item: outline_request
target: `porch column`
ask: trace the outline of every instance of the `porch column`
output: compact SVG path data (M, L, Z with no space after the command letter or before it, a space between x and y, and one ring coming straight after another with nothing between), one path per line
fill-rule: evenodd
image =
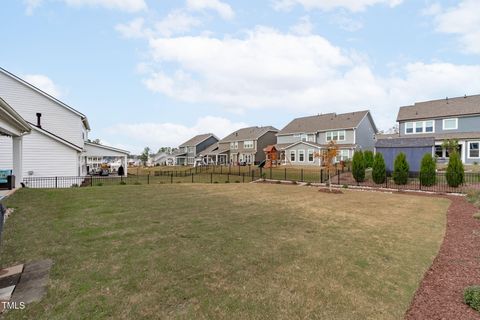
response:
M128 156L124 156L123 160L124 164L123 163L124 171L124 175L127 176L128 176Z
M20 136L16 137L12 137L12 141L13 149L12 147L13 157L13 174L15 177L15 188L17 188L21 186L21 182L23 181L23 136Z

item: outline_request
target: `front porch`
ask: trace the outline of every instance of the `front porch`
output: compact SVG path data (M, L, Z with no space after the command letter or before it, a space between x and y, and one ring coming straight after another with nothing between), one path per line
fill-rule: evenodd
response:
M105 158L111 159L115 159L112 163L116 164L117 170L121 165L124 170L124 175L127 176L128 174L128 158L129 152L125 150L94 143L86 142L85 145L85 151L82 155L83 161L83 166L85 166L85 173L88 174L92 171L93 167L98 165L98 161L92 162L91 163L91 159L102 159L103 162Z

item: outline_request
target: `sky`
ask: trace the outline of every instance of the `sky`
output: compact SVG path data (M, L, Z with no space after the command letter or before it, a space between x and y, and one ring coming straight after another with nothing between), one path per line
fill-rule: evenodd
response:
M480 93L480 0L447 1L411 0L179 0L2 0L0 38L2 45L0 52L0 66L44 90L86 115L92 128L89 135L91 139L99 138L102 143L139 153L146 145L155 150L163 146L175 146L197 134L211 132L221 138L240 127L271 125L280 129L294 118L332 112L342 113L369 109L379 129L388 129L394 125L399 107L421 101Z

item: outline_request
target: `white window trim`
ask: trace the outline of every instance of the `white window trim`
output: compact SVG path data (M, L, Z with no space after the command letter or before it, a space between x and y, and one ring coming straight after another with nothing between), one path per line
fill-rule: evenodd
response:
M435 133L435 120L424 120L420 121L415 121L405 122L404 131L406 136L407 135L424 134L428 134ZM427 129L426 123L428 122L432 122L432 132L426 132L426 127ZM416 132L417 125L416 127L417 122L418 123L422 123L421 129L422 127L422 132ZM408 131L407 133L407 124L412 124L412 126L413 132L409 133Z
M298 150L298 162L305 162L305 150ZM303 154L303 160L300 160L300 154Z
M297 162L297 159L296 150L290 150L289 157L289 161L292 162ZM294 157L294 160L292 161L291 159L293 158L291 157L293 153Z
M308 149L307 152L307 162L311 163L315 162L315 153L314 149ZM312 159L310 162L309 158L309 154L312 153Z
M447 119L443 119L442 124L443 131L444 130L458 130L458 118L449 118ZM453 128L446 128L445 124L447 120L448 121L450 120L455 120L455 127Z
M346 130L331 130L333 131L329 131L325 132L325 140L326 142L335 141L346 141ZM332 140L334 139L328 140L328 134L335 132L337 133L337 140ZM343 139L339 139L340 135L339 132L343 132Z
M478 143L479 145L479 150L480 148L480 141L468 141L467 143L468 147L467 158L470 159L480 159L480 150L479 152L479 156L477 157L471 157L470 154L470 144L473 143Z

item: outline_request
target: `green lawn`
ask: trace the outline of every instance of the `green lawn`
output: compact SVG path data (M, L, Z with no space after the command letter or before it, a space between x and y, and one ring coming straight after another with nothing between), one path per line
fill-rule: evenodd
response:
M37 259L51 258L55 261L46 298L40 303L27 306L26 310L8 312L6 319L167 319L334 319L401 319L424 273L438 251L444 232L448 200L407 195L352 191L337 195L321 193L314 187L250 184L156 184L46 190L22 189L7 200L7 205L17 209L6 222L1 260L2 267Z

